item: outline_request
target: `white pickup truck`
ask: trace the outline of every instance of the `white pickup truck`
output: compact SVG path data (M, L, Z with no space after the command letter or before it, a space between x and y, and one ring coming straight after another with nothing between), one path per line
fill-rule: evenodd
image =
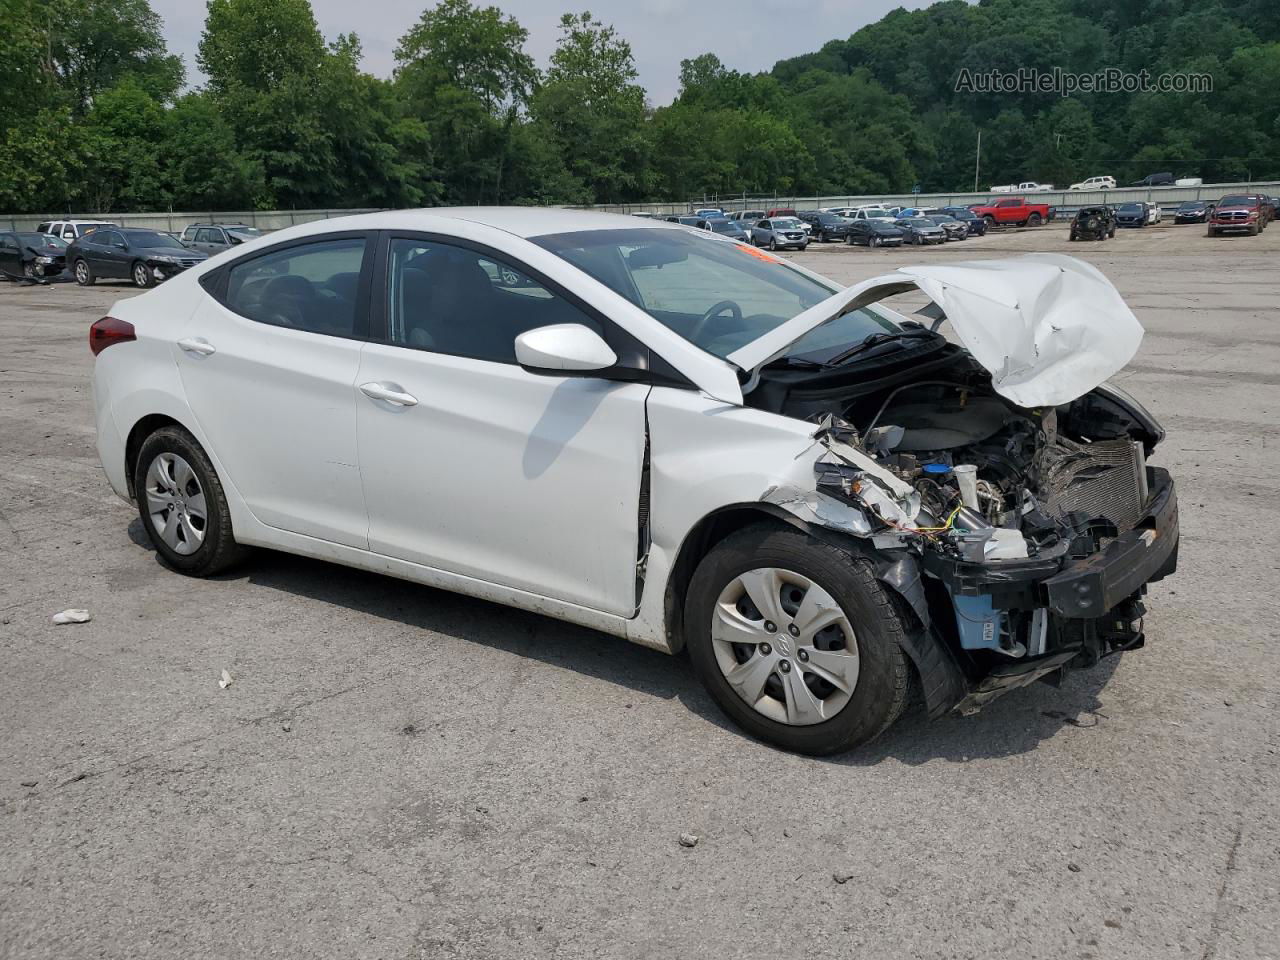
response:
M1024 182L1016 185L1002 185L990 187L990 192L995 193L1035 193L1052 192L1055 188L1050 184L1041 184L1034 182Z
M1069 189L1073 191L1080 190L1095 190L1114 189L1117 184L1115 178L1111 176L1095 176L1088 178L1084 181L1070 185Z

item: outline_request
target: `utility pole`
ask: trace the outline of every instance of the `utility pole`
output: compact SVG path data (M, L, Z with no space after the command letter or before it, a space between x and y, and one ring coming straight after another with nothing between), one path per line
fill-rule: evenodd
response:
M977 145L975 153L975 171L973 192L977 193L979 188L980 151L981 149L981 131L979 128L977 138Z

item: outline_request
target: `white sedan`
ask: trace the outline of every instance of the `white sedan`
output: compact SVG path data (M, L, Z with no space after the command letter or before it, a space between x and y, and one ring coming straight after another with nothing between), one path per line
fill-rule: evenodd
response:
M255 545L325 559L544 613L674 653L684 650L715 701L752 735L800 752L827 753L863 744L892 724L918 681L929 713L972 712L1003 691L1140 644L1140 593L1176 564L1177 506L1169 474L1144 462L1163 432L1140 404L1103 382L1135 353L1142 328L1096 269L1056 255L903 269L847 289L754 247L658 221L564 210L466 208L372 214L308 224L253 240L113 309L91 329L99 455L113 490L138 506L147 533L169 567L199 577L225 570ZM903 290L923 291L952 323L964 347L878 303Z

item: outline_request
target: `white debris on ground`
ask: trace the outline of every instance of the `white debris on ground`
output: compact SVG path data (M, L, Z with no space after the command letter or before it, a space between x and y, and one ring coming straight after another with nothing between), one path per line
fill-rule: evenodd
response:
M60 625L86 623L92 621L92 614L87 610L83 609L71 608L62 611L52 616L51 620L53 624Z

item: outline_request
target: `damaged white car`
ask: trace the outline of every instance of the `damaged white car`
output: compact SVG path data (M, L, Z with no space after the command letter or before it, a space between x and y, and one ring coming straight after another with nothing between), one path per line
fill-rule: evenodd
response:
M99 454L113 489L138 506L146 531L169 566L192 575L216 574L256 545L331 560L539 612L688 657L712 697L746 731L789 749L820 755L871 740L898 717L917 682L930 715L974 711L1000 693L1142 644L1142 593L1177 566L1177 505L1169 473L1146 462L1164 432L1139 403L1106 383L1136 352L1143 330L1108 281L1092 267L1059 255L905 269L846 289L758 249L661 222L565 210L468 208L372 214L300 226L250 242L114 309L91 329ZM879 302L902 292L921 292L923 324ZM960 346L937 330L948 321Z

